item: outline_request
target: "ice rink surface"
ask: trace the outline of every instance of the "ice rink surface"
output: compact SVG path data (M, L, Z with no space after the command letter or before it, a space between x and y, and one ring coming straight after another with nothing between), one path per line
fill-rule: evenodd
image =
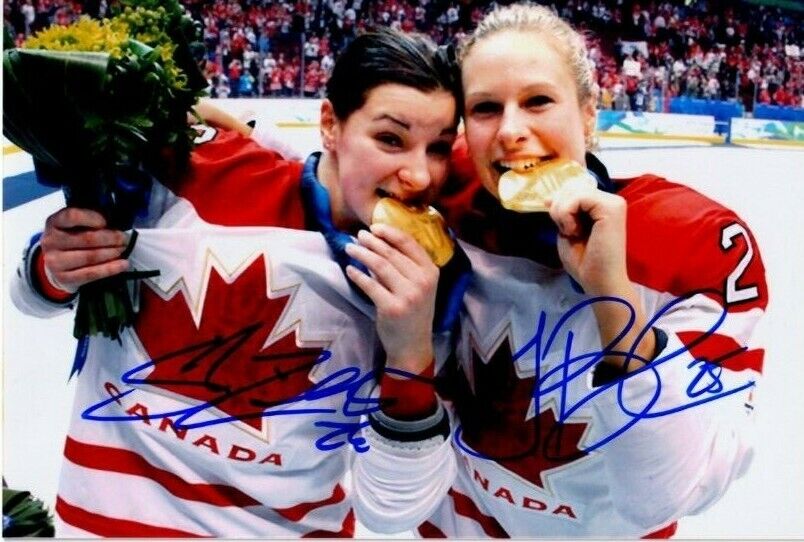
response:
M655 143L606 139L600 155L614 178L652 172L690 186L734 209L752 227L765 264L770 294L770 307L757 332L766 345L764 377L756 393L757 438L754 463L746 475L732 485L725 497L704 513L681 520L675 539L736 538L772 539L804 537L804 461L801 456L804 445L804 363L800 357L804 347L804 333L801 321L804 289L798 276L804 267L804 212L804 151L779 148L765 149L683 144L660 147ZM71 407L73 385L67 381L76 342L71 337L72 315L43 321L22 315L11 303L5 287L31 234L41 228L46 217L64 204L60 193L54 193L3 212L3 475L12 487L29 490L53 508L63 443ZM19 152L4 156L4 178L31 169L29 158ZM285 128L288 140L310 149L316 146L317 129ZM373 536L359 527L358 536Z

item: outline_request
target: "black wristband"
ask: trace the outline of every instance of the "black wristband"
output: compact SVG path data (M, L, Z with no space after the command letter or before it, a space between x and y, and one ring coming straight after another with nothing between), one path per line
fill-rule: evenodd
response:
M382 413L373 413L368 416L370 425L375 432L388 439L400 442L412 442L423 441L438 436L448 438L450 431L449 419L443 406L439 404L437 412L427 419L416 421L401 421L395 420ZM430 422L430 418L434 419L434 422Z

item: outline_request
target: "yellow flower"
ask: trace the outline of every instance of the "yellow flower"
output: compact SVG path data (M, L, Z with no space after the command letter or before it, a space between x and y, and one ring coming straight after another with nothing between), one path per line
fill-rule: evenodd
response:
M133 9L126 7L122 13L110 19L96 20L84 16L68 26L54 25L25 40L23 47L59 51L83 51L108 53L113 59L121 59L128 51L127 40L132 38L155 49L166 74L170 87L177 89L186 89L187 79L176 65L173 56L176 47L163 27L164 15L164 7L151 10L140 6Z
M84 16L69 26L54 25L36 34L25 41L22 47L60 51L74 51L107 52L113 57L121 57L123 44L128 38L127 27L103 24L102 22Z

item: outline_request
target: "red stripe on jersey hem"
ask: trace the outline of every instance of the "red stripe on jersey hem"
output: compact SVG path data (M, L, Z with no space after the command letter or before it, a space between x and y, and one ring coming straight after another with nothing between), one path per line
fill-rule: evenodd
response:
M437 527L432 523L428 521L424 521L417 529L420 536L424 538L447 538L446 534Z
M302 536L301 538L350 538L354 537L355 525L355 517L354 512L351 508L343 521L341 530L337 532L322 530L313 531Z
M675 533L677 529L677 522L673 522L665 527L647 535L640 538L645 539L668 539L672 537Z
M233 487L219 484L190 483L171 472L153 466L138 454L131 451L80 442L67 436L64 454L65 458L80 466L96 470L116 472L146 478L162 486L173 495L182 499L200 502L220 507L232 506L243 507L261 504L248 495Z
M310 512L321 507L342 502L346 496L345 492L339 483L333 490L331 496L325 499L313 502L301 503L292 507L280 509L276 507L274 510L283 517L291 521L297 522Z
M482 513L474 502L469 497L454 490L454 488L450 488L448 493L452 498L455 505L455 510L457 514L474 520L479 524L487 536L494 538L511 538L496 519Z
M716 333L708 336L701 332L695 331L681 331L676 333L681 341L688 349L691 355L696 359L719 365L724 368L734 371L753 370L762 374L764 358L764 349L745 350L733 337Z
M201 538L206 536L175 529L155 526L134 521L110 517L87 511L69 503L60 497L57 497L56 506L56 511L62 520L66 523L96 535L104 537L168 538Z

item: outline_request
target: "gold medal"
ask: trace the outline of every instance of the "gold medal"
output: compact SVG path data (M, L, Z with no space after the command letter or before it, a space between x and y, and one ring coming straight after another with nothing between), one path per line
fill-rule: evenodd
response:
M435 264L440 267L447 263L453 255L454 249L452 240L448 234L443 217L432 207L409 207L392 198L383 198L378 201L373 211L372 224L387 224L397 228L411 235L425 250Z
M499 178L498 191L500 200L503 206L507 209L519 212L544 212L548 210L544 200L552 195L567 182L575 181L589 184L596 187L596 180L586 169L575 161L563 159L553 159L538 164L534 167L525 171L508 170Z

